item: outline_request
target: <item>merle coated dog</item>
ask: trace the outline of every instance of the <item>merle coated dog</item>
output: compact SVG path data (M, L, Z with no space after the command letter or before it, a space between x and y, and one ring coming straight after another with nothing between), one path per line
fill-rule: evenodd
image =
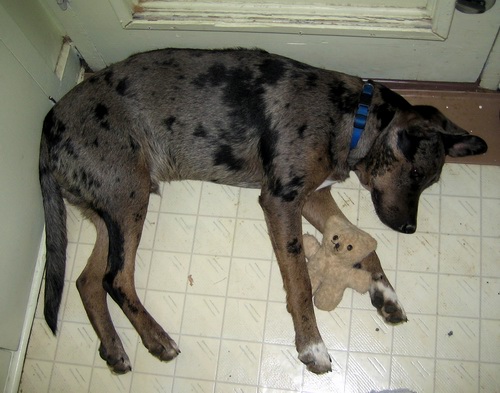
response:
M63 198L80 208L97 228L97 239L88 263L77 281L77 287L90 320L101 342L100 355L116 373L128 372L131 365L111 320L106 301L107 294L119 305L138 332L146 348L160 360L171 360L180 353L176 344L150 315L141 303L134 288L134 263L151 192L159 192L159 182L190 179L261 189L259 202L264 212L270 237L279 265L296 334L295 342L299 358L311 372L322 373L331 370L331 360L317 328L302 242L301 214L321 231L327 218L333 214L341 214L331 196L330 187L320 188L329 181L344 181L353 170L371 194L375 210L381 221L398 232L411 233L416 230L418 200L422 191L438 180L446 155L455 157L483 153L488 147L483 140L459 128L432 107L412 106L400 96L378 83L364 83L360 78L317 68L259 50L205 50L167 49L134 55L99 72L73 89L48 114L44 122L39 166L46 224L46 259L45 318L55 334L64 280L66 244L66 213ZM373 273L372 302L390 323L404 320L404 313L374 253L362 262L362 267Z

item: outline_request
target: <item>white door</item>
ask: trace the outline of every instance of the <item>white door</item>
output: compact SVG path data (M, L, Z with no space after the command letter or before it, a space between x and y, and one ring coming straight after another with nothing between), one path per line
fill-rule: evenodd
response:
M167 47L215 48L228 47L258 47L324 68L333 69L369 78L438 81L475 82L481 77L486 87L496 89L500 80L500 59L498 47L493 51L500 24L500 1L486 0L487 5L494 4L492 8L481 14L466 14L455 10L455 0L262 0L255 2L239 0L185 1L148 0L39 0L45 3L66 31L90 66L96 70L138 51ZM61 8L57 3L65 3Z

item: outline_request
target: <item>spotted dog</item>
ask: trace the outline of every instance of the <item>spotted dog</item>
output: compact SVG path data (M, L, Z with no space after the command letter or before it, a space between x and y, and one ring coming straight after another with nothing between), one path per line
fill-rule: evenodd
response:
M86 266L76 283L89 318L101 342L99 352L114 372L121 373L131 370L131 364L111 320L106 301L107 294L119 305L139 334L144 345L155 356L167 362L180 354L178 346L141 304L134 287L134 264L146 214L150 193L158 193L160 182L190 179L261 189L259 202L264 212L270 237L282 276L287 297L287 308L293 320L298 357L314 374L331 370L331 360L316 323L302 241L301 214L321 231L329 214L340 214L327 185L332 181L342 182L353 170L371 194L375 210L383 223L400 232L411 233L416 230L418 200L422 191L438 180L446 155L457 157L486 152L487 146L483 140L459 128L432 107L412 106L400 96L378 83L364 83L360 78L317 68L259 50L205 50L167 49L134 55L99 72L70 91L45 117L41 142L39 170L46 224L45 319L55 334L64 280L66 245L66 213L63 198L80 208L97 229L96 243ZM360 264L373 274L372 303L389 322L399 322L406 317L374 253Z

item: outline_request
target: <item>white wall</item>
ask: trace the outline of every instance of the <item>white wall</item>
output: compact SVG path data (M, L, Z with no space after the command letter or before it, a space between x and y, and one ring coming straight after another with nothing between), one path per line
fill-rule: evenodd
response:
M0 391L4 390L8 379L12 390L12 367L18 371L22 357L19 352L22 347L22 338L27 336L23 329L35 267L38 257L43 228L43 214L38 179L38 155L41 126L45 115L52 105L47 96L59 97L75 83L80 63L73 51L62 83L55 75L54 70L62 40L60 30L37 2L2 0L0 4L0 103L0 206L0 216L2 221L0 227L0 336ZM37 17L33 20L33 10Z

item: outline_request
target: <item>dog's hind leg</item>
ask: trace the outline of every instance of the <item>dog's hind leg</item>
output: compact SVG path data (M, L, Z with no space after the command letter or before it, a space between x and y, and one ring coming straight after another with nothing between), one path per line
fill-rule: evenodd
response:
M270 192L263 190L259 202L264 212L271 239L281 273L286 294L287 308L291 315L295 330L295 342L300 360L306 365L308 370L318 374L331 371L331 359L317 327L312 300L312 290L302 244L302 231L300 209L298 202L283 202L280 197L273 196Z
M384 318L386 322L393 324L407 321L407 317L403 308L399 302L396 294L393 288L384 272L376 252L373 252L364 259L361 263L361 268L371 273L373 279L369 290L372 304ZM340 216L346 219L345 215L341 211L338 207L332 196L329 188L325 188L311 193L305 203L302 213L307 220L321 232L323 231L326 221L330 216L335 215Z
M168 361L176 357L180 352L177 345L145 309L137 295L134 283L134 270L136 254L139 244L146 215L151 186L149 175L145 169L141 172L140 168L123 168L122 179L126 179L126 184L113 190L113 201L108 209L98 209L98 213L105 223L109 238L109 246L108 261L103 281L104 288L113 299L120 307L140 335L142 342L149 352L161 360Z
M103 220L96 214L92 212L86 212L90 219L96 227L97 237L94 248L86 266L76 282L85 310L94 329L101 342L99 349L100 356L105 360L112 371L119 374L127 372L131 370L131 364L120 339L113 325L109 312L106 300L107 294L103 287L103 280L105 273L107 262L109 240L106 226Z

